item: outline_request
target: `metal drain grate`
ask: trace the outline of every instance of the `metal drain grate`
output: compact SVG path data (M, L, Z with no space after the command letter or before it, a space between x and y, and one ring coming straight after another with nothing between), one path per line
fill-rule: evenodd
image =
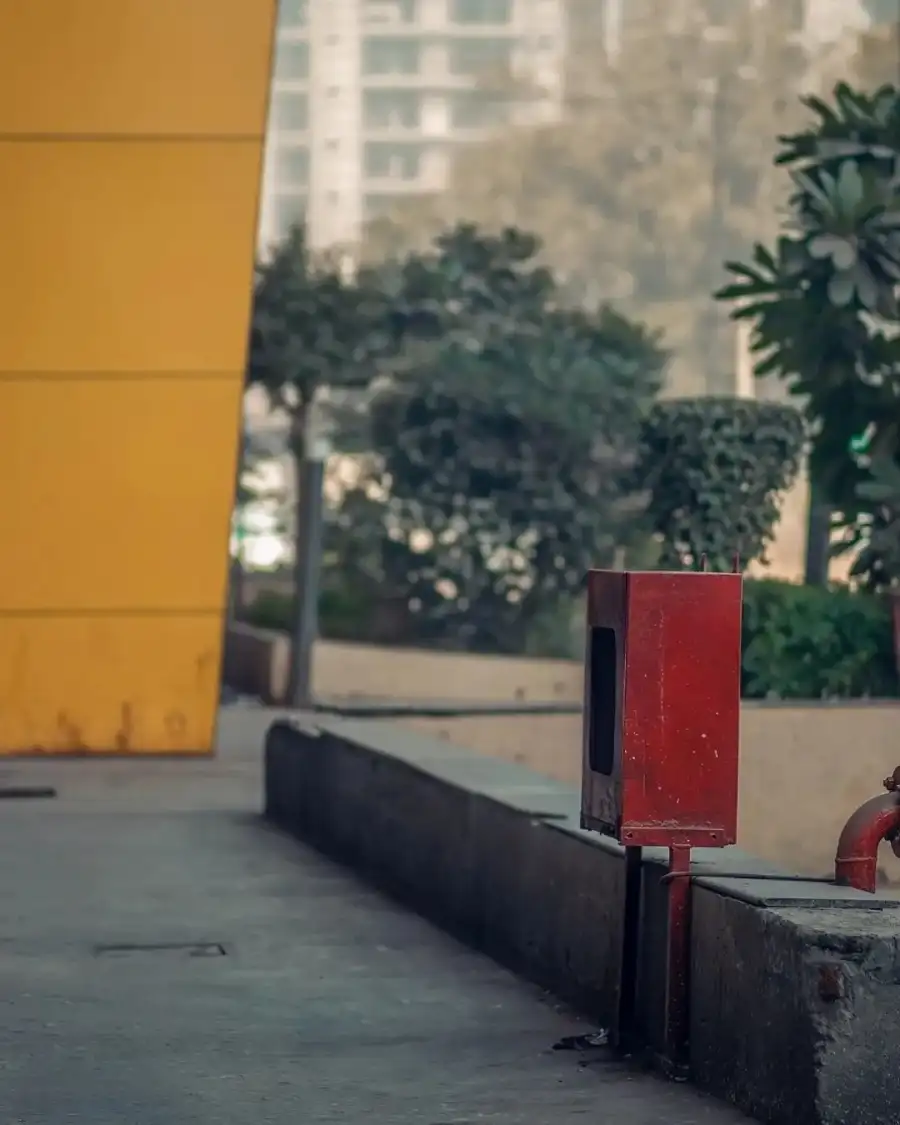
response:
M0 799L13 800L48 799L57 798L57 792L54 787L44 786L0 785Z
M151 954L165 954L196 958L205 957L224 957L228 952L222 943L138 943L136 944L102 944L94 947L94 955L100 957L124 957Z

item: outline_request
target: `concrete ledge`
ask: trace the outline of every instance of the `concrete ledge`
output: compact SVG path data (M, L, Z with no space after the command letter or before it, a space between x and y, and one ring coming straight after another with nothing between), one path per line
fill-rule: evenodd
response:
M436 700L445 704L457 702L488 704L556 703L580 706L583 687L583 671L575 661L543 660L407 649L322 640L317 643L314 673L315 697L362 704L397 699L428 705ZM286 697L290 644L288 635L229 620L225 628L223 677L230 687L245 694L258 694L265 702L280 705Z
M616 1009L621 948L622 852L615 844L579 830L577 792L526 770L379 722L313 717L300 722L277 722L270 728L265 747L265 805L267 818L353 867L424 915L603 1022L612 1022ZM900 1088L893 1077L893 1049L900 1026L899 902L802 880L732 849L697 853L692 925L691 1059L695 1080L768 1123L787 1125L893 1125L900 1119ZM662 1025L663 855L649 850L645 862L643 943L639 953L638 1031L651 1051L660 1044Z
M696 889L693 907L692 1066L697 1080L712 1091L742 1106L764 1121L818 1125L886 1125L900 1121L900 1090L896 1081L896 1045L900 1027L900 969L897 952L900 917L893 906L881 911L820 907L814 902L801 906L761 909L703 887Z
M222 678L229 687L245 694L257 697L267 704L280 704L286 699L290 658L290 641L286 635L256 628L229 620L224 631Z
M463 745L484 755L514 762L568 785L580 784L581 766L583 668L575 663L382 648L321 641L315 653L315 709L348 717L389 719L426 736ZM876 791L897 765L896 731L900 722L900 701L744 701L741 710L740 839L749 851L808 875L823 876L831 870L835 843L849 814ZM284 705L290 646L285 636L232 623L226 633L224 675L230 687L275 705ZM890 878L893 861L889 859L882 873Z

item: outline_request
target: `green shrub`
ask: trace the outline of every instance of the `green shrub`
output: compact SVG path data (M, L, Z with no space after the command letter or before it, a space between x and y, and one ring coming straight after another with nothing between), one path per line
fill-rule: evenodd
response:
M254 599L251 604L244 607L240 613L241 620L250 625L262 629L278 632L289 631L293 617L294 596L268 591L262 591Z
M890 606L881 597L840 587L820 588L773 580L746 580L744 587L742 695L745 699L838 699L898 697L900 690L894 656ZM337 640L372 641L371 611L332 591L325 591L320 604L322 636ZM572 621L560 606L557 618L545 625L551 637L538 630L524 655L580 658L579 617ZM244 612L244 620L260 628L284 632L290 630L293 619L293 597L266 591Z
M838 587L821 588L771 580L749 580L745 583L743 629L742 694L744 698L823 699L896 697L900 693L893 649L891 615L888 603L879 597Z
M372 605L362 600L336 590L324 589L319 597L319 630L323 637L334 640L368 640L371 627ZM262 591L241 614L241 619L248 624L258 628L278 632L290 632L293 628L295 617L295 599L293 594L284 594L272 591Z
M711 570L729 570L736 553L745 564L763 557L779 518L779 499L797 476L804 440L803 420L793 406L744 399L709 396L656 402L644 420L638 476L640 487L648 491L647 525L661 542L660 565L672 569L696 567L702 554L707 556Z

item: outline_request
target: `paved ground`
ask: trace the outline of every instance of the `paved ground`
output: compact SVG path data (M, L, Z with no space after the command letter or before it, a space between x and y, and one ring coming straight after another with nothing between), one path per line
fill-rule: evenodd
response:
M265 716L226 718L219 763L15 763L0 769L0 784L49 782L60 790L56 801L0 801L0 898L0 1101L5 1125L317 1125L328 1121L377 1125L555 1125L588 1120L598 1125L734 1125L746 1119L695 1092L632 1072L603 1050L588 1056L550 1050L560 1036L589 1030L526 985L382 898L330 863L267 828L258 818L258 760L244 752ZM218 942L225 952L178 947Z

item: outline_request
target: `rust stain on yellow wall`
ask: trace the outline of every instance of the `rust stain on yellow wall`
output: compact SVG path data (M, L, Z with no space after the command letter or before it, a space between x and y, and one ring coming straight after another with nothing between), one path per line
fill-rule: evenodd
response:
M8 537L0 559L0 754L207 753L213 745L227 570L227 553L276 0L31 0L3 6L0 12L0 240L9 269L0 285L0 500Z
M209 749L213 735L218 687L220 613L159 613L7 616L0 629L0 745L13 751L30 753L147 752L195 753Z

